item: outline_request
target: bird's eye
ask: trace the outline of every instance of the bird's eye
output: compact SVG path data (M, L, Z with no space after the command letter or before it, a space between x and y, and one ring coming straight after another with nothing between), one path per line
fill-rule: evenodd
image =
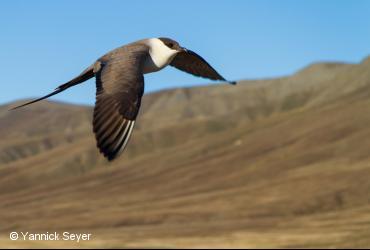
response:
M173 43L169 43L168 46L169 48L173 48L174 44Z

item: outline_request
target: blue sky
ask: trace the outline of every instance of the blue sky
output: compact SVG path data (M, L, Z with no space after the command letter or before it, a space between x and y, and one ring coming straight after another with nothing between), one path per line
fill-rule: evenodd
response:
M252 79L279 76L290 74L312 62L321 61L331 61L358 62L370 54L370 1L335 0L319 1L286 1L280 0L260 1L223 1L219 0L201 1L159 1L76 1L29 1L0 1L0 53L1 81L0 104L22 98L36 97L46 94L78 74L96 59L110 50L141 38L166 36L173 38L184 46L197 52L210 62L222 75L229 79ZM146 92L181 86L192 86L211 83L210 81L192 76L169 67L162 71L154 74L146 75ZM54 100L83 104L93 104L95 100L95 82L91 80L83 84L70 89L56 96Z

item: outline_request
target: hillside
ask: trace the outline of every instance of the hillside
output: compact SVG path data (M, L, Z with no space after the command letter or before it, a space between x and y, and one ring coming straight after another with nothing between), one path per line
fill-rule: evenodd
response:
M90 125L92 108L52 102L42 102L26 108L8 112L16 103L0 106L0 246L16 247L201 247L370 247L370 217L370 75L370 57L357 64L333 63L312 64L291 76L274 79L240 81L237 86L218 84L202 87L168 90L146 95L134 134L124 155L110 165L98 154ZM33 242L11 241L7 237L11 231L28 231L33 232L84 232L93 234L93 240L81 244L66 242Z

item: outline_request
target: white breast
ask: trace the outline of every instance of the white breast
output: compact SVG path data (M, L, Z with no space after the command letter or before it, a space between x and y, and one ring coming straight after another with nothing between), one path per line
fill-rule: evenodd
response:
M155 72L160 70L169 64L177 53L177 51L169 48L159 39L155 38L151 38L153 39L148 39L147 45L149 46L149 53L150 55L144 64L143 71L144 74L147 73Z

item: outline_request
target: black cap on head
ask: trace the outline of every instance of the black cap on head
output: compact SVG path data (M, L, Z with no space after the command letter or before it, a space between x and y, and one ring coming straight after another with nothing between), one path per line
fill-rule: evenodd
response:
M167 47L169 47L171 49L178 50L182 50L181 46L175 41L169 38L161 37L157 39L161 40Z

